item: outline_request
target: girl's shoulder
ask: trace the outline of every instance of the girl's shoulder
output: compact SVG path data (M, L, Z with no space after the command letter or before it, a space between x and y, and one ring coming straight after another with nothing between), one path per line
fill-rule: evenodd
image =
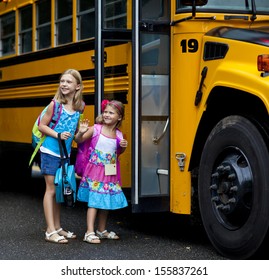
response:
M48 105L48 110L52 112L54 114L55 111L58 111L58 109L61 109L62 105L61 103L54 98L53 98L49 104Z
M51 101L51 102L55 103L62 104L61 100L58 99L54 97Z
M54 112L56 110L58 110L58 108L62 109L63 105L63 103L59 100L55 98L53 98L50 103L50 106L54 106L53 107Z

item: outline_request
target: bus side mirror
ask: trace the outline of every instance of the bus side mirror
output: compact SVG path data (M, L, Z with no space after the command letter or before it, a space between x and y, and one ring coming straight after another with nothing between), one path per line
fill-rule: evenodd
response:
M203 6L207 4L208 2L208 0L181 0L182 5L189 6Z

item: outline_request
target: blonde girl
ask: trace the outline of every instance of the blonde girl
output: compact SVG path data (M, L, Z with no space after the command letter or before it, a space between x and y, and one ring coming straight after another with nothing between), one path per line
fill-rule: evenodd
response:
M50 103L46 112L40 122L39 129L47 137L40 148L41 156L41 173L44 175L46 186L43 202L44 213L47 226L45 234L45 240L51 242L62 244L68 243L68 239L76 238L75 234L69 231L62 229L60 219L60 204L56 203L55 196L55 189L54 180L56 172L61 163L58 141L58 133L60 133L61 140L65 140L68 153L69 155L71 152L71 146L78 124L81 112L82 112L84 105L82 98L82 93L83 87L81 75L77 70L72 69L68 69L61 75L58 89L54 97L54 101ZM54 102L60 103L62 107L60 118L53 130L49 126L53 111Z
M121 188L121 183L119 163L119 155L124 152L128 144L126 138L125 140L119 128L124 117L124 105L120 102L115 100L109 101L105 99L102 103L102 114L98 116L94 125L90 127L87 120L81 122L79 130L74 140L79 143L86 141L90 141L90 152L87 164L80 183L78 191L78 200L87 202L88 206L87 215L87 229L83 241L90 243L100 243L100 239L119 239L118 235L112 231L109 232L106 227L108 214L108 211L122 208L127 206L127 200ZM98 226L95 234L95 220L98 215Z

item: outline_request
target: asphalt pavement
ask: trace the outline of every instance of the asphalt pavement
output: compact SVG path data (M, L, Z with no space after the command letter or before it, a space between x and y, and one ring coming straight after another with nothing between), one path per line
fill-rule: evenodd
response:
M120 240L102 240L102 244L89 244L82 241L86 228L86 214L87 208L84 203L78 202L73 210L62 207L62 228L76 232L77 239L70 240L68 244L54 244L45 241L45 224L42 201L45 187L43 178L35 178L28 186L23 184L16 190L11 192L6 190L0 192L0 226L1 230L0 247L0 260L7 260L223 260L224 258L217 253L208 240L202 227L191 225L186 217L169 213L133 214L130 207L109 212L108 229L114 231L120 236Z

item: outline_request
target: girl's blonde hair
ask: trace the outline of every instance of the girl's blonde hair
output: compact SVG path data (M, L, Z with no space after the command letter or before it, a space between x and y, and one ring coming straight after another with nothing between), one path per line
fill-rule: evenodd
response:
M82 93L83 87L82 78L80 74L77 70L73 69L68 69L61 74L60 79L60 81L63 76L63 75L68 74L72 75L75 79L78 85L79 83L80 87L76 92L73 99L73 109L77 111L81 111L83 107L83 98ZM67 100L65 96L62 93L59 86L56 93L54 98L59 102L62 104L67 104Z
M116 126L116 128L119 128L121 125L124 117L125 109L123 103L119 101L115 100L110 100L112 101L107 100L103 100L102 103L102 113L108 105L109 106L110 106L117 111L117 112L121 118L117 123ZM96 117L96 123L103 124L103 114L100 114L100 115Z

